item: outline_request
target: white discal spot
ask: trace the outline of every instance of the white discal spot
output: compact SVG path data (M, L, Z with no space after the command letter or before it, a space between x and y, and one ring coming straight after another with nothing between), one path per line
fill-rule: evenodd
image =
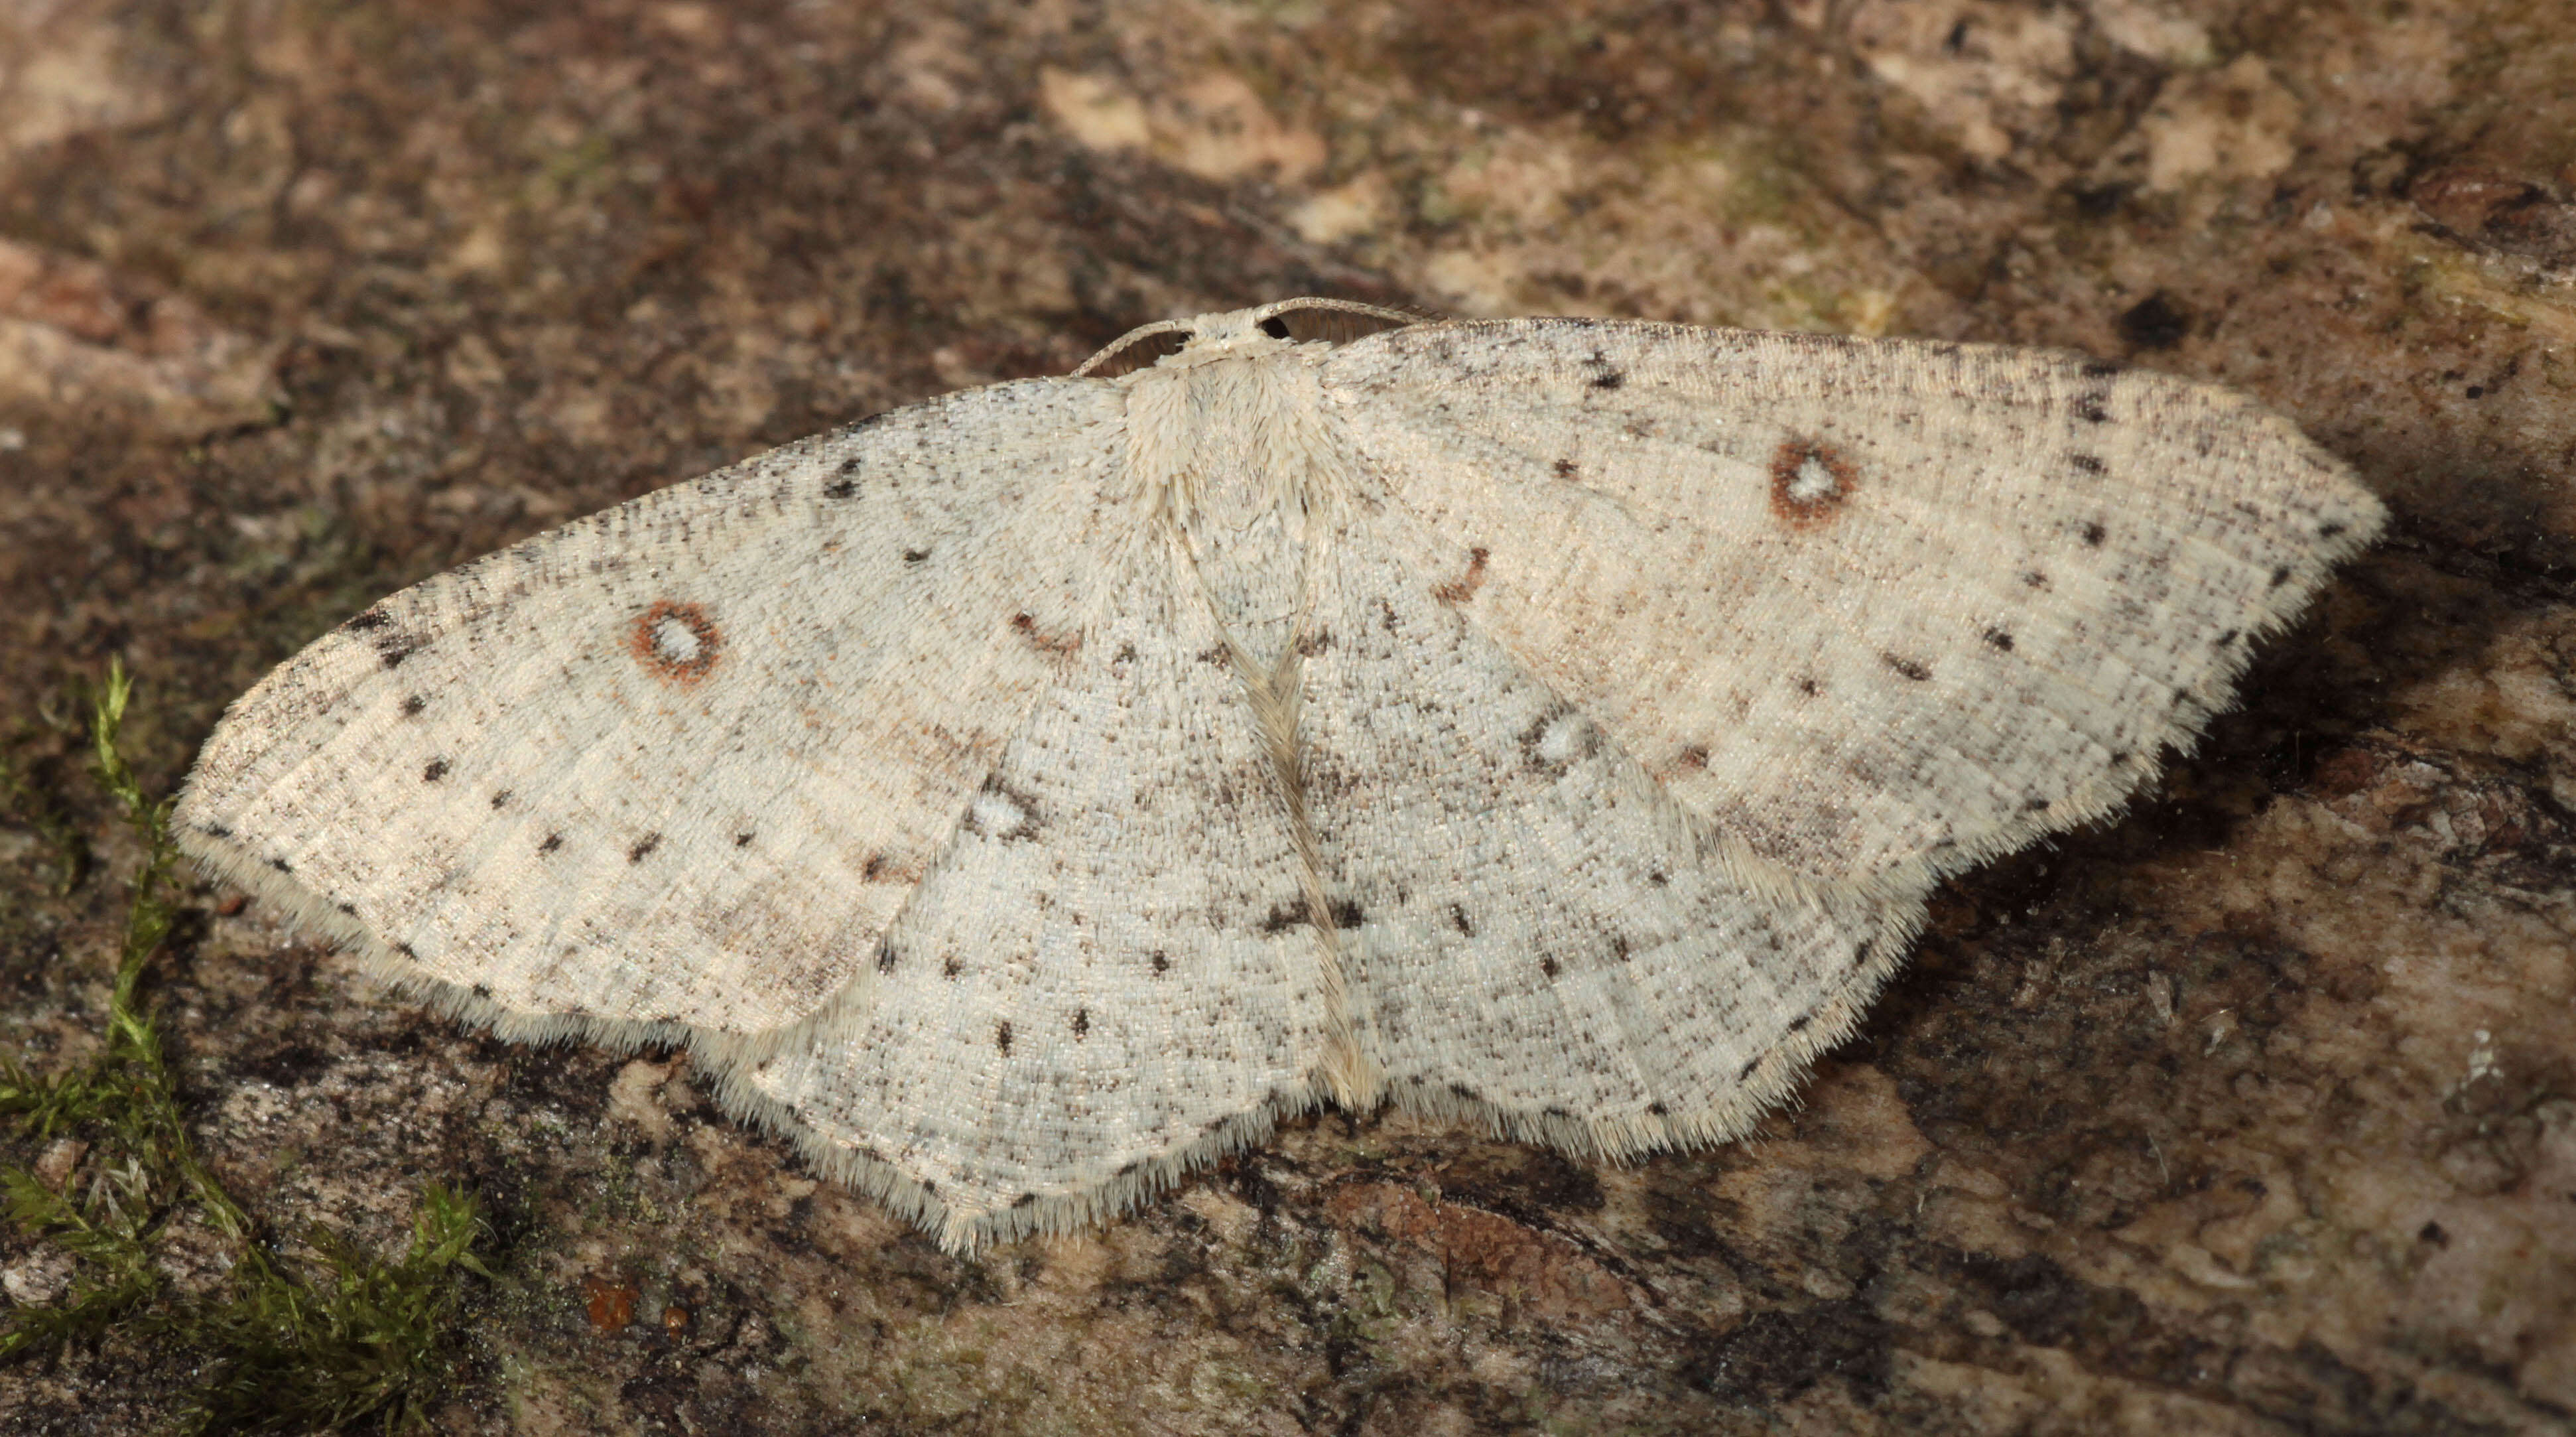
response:
M703 646L697 634L686 624L674 618L664 617L654 624L651 631L654 650L661 659L672 665L692 664L702 656Z
M657 679L687 689L703 681L716 666L722 645L719 628L705 606L663 599L653 603L633 622L627 642L636 659Z
M2250 636L2281 630L2384 517L2337 461L2237 395L2045 352L1575 320L1434 322L1336 301L1298 301L1147 326L1066 377L992 385L860 421L530 539L501 557L396 594L322 637L233 706L200 755L172 824L199 863L361 954L374 973L512 1039L686 1049L690 1085L637 1061L613 1085L613 1110L658 1135L679 1093L705 1090L953 1249L1104 1221L1315 1106L1395 1104L1599 1159L1733 1139L1794 1090L1816 1055L1850 1034L1951 874L2115 811L2230 693ZM1137 102L1054 75L1047 104L1090 144L1141 145ZM2119 458L2118 522L2103 521L2100 454ZM12 1299L47 1301L49 1275L12 1267ZM2155 1021L2183 1023L2170 980L2146 991ZM2224 1013L2194 1015L2214 1049L2237 1031ZM2471 1078L2503 1062L2481 1033Z
M1841 490L1834 472L1818 457L1809 454L1799 464L1787 488L1788 498L1801 503L1816 503L1836 496Z
M997 793L979 793L973 801L972 810L976 826L985 833L999 836L1015 834L1028 822L1028 814L1006 795Z
M1579 720L1570 715L1560 715L1544 723L1535 748L1540 758L1552 764L1565 764L1580 756L1582 751L1583 729Z

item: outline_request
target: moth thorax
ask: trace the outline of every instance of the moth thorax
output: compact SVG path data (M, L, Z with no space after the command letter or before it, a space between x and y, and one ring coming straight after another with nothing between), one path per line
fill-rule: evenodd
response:
M1266 674L1284 658L1310 596L1309 554L1321 510L1316 489L1323 481L1316 440L1320 405L1309 366L1290 356L1266 356L1208 363L1177 371L1142 375L1129 394L1130 453L1152 509L1169 516L1183 544L1195 588L1204 593L1232 649L1253 668Z

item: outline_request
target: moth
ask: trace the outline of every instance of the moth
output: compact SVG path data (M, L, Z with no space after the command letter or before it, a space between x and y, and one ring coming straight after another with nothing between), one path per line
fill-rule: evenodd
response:
M174 817L183 848L209 870L358 953L377 978L512 1039L686 1045L727 1104L956 1249L1099 1221L1318 1104L1396 1105L1603 1160L1736 1137L1845 1035L1903 957L1940 879L2114 809L2228 701L2257 636L2281 628L2383 523L2380 504L2289 423L2229 391L2045 351L1584 319L1431 322L1353 302L1303 298L1141 327L1068 376L994 384L877 415L571 523L385 598L318 639L232 705L199 757Z

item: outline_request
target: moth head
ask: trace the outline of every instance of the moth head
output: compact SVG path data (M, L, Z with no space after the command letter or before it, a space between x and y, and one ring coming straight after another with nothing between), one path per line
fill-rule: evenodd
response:
M1138 327L1109 344L1072 372L1075 377L1110 379L1156 366L1183 367L1215 358L1259 354L1307 343L1341 344L1365 335L1422 322L1427 316L1345 300L1310 297L1279 301L1248 309L1162 321Z

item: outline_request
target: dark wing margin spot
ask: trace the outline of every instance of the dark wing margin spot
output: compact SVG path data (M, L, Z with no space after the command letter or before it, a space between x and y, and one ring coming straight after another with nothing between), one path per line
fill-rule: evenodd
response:
M1891 653L1884 653L1880 656L1885 664L1906 679L1916 682L1928 681L1931 677L1931 669L1919 660L1910 659Z
M2099 547L2104 541L2106 534L2105 526L2097 522L2087 522L2079 532L2082 542L2089 547Z
M395 668L421 646L421 642L394 630L394 618L380 603L353 616L341 625L342 630L365 636L377 652L384 668Z
M1490 549L1478 545L1470 548L1468 565L1463 575L1456 581L1435 586L1431 592L1433 597L1443 603L1453 605L1461 603L1472 597L1483 584L1490 557Z
M434 759L425 766L422 775L423 782L436 783L448 773L450 765L443 759Z
M427 641L395 630L393 617L379 606L363 612L344 622L341 628L362 636L376 652L383 667L389 669L397 667Z
M541 854L553 853L562 847L564 841L561 833L551 833L541 842L536 851Z
M1997 628L1987 628L1982 635L1986 643L1999 651L2010 652L2015 648L2014 640L2010 633Z
M627 855L630 863L639 863L658 847L662 836L658 833L649 833L637 841L630 849Z

